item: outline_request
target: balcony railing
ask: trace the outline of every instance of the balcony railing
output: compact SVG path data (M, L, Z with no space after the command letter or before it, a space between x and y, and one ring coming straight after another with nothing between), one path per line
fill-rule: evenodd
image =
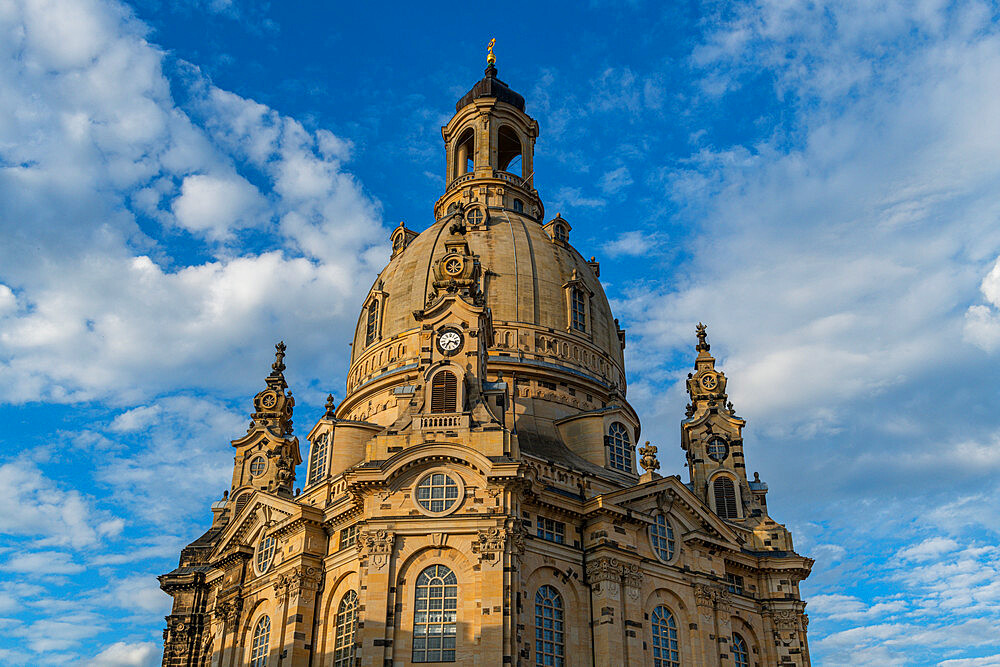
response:
M416 428L419 430L431 430L460 429L469 428L470 422L469 415L464 413L442 413L438 414L419 415L416 420Z

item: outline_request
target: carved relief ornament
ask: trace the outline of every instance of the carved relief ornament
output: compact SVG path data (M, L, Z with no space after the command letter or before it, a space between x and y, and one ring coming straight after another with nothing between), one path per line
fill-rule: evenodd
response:
M369 559L373 567L380 569L387 565L395 544L395 533L380 529L372 531L363 532L358 535L356 544L360 557Z

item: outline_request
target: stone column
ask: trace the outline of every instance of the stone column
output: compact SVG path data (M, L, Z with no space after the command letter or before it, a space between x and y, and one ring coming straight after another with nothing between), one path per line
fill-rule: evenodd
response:
M394 588L393 557L396 536L393 532L382 530L374 530L360 533L357 538L357 546L362 564L360 569L359 612L359 622L358 634L360 638L362 667L383 667L386 661L392 659L392 629L387 621L395 605L394 596L390 596L390 589Z
M625 652L624 657L626 665L644 665L647 661L643 647L643 639L645 635L644 611L641 598L643 576L639 564L627 563L623 565L624 594L622 598Z
M608 557L598 557L587 563L587 581L591 589L593 638L595 649L595 667L617 667L623 664L622 660L625 655L621 595L622 566L616 559Z

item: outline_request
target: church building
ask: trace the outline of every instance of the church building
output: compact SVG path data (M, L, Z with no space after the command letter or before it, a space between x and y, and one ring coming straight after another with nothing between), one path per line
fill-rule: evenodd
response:
M492 53L484 76L460 100L442 135L447 160L444 192L433 206L434 223L419 233L401 224L391 233L391 257L360 307L343 401L328 400L325 412L300 440L292 431L293 397L286 384L283 343L254 403L247 433L232 441L234 463L231 488L212 508L212 527L181 551L179 566L158 580L174 602L164 635L163 667L401 667L429 662L495 666L789 667L810 665L800 585L814 561L795 552L789 530L768 515L766 482L747 476L742 420L727 397L727 378L715 365L704 325L697 326L687 387L690 403L680 421L680 443L688 461L685 475L660 473L656 446L641 443L640 419L626 398L625 332L614 317L599 279L600 266L573 247L571 222L558 214L548 219L533 183L533 151L540 126L525 111L525 99L499 79Z

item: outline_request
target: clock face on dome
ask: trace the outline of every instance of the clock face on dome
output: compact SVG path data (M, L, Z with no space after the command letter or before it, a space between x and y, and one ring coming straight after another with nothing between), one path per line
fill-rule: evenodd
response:
M456 329L448 328L442 330L438 335L437 342L437 346L442 353L449 355L454 354L461 349L463 342L463 335Z

